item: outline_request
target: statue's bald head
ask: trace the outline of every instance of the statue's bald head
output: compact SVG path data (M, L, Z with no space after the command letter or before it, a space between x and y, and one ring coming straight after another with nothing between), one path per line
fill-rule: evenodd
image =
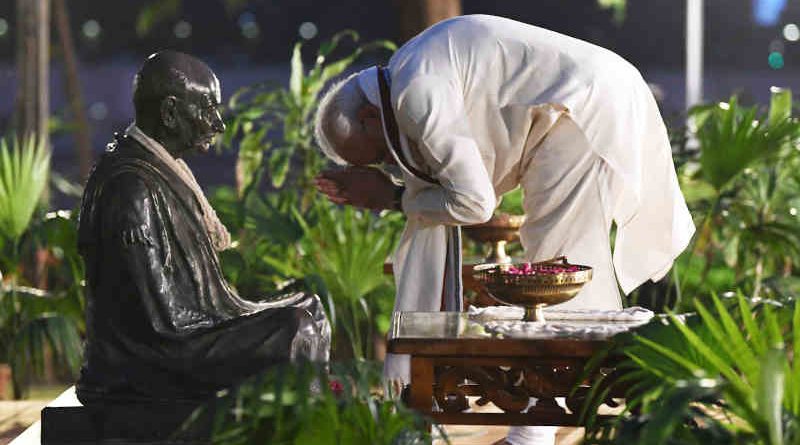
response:
M190 55L170 50L165 50L153 54L146 59L135 78L133 100L136 113L136 123L146 133L160 141L173 155L180 156L188 150L196 149L202 152L207 151L216 134L221 133L225 128L219 110L221 102L221 91L219 81L213 72L204 62Z
M209 95L219 103L221 101L219 81L211 69L202 61L188 54L170 50L165 50L152 54L147 58L135 77L134 84L134 105L138 119L141 113L157 112L162 100L169 96L184 97L190 92Z

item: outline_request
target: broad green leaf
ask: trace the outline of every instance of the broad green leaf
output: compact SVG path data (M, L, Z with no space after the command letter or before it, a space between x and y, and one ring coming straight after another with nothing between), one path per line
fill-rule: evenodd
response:
M759 355L765 354L767 350L767 342L763 336L761 329L756 323L754 316L747 301L741 293L737 293L737 297L741 318L744 325L745 331L749 338L749 342L754 348L755 352Z
M288 175L290 164L292 151L288 148L277 148L273 150L268 162L269 169L272 185L276 188L282 187L286 179L287 173Z
M222 142L223 146L228 147L232 145L234 139L238 134L241 121L239 118L235 119L227 125L222 137Z
M723 348L730 351L730 356L737 364L747 378L752 382L757 374L760 364L758 359L753 350L742 334L742 330L740 326L716 294L712 294L712 299L717 312L717 316L724 329L716 328L722 335L718 338ZM709 326L716 321L712 315L706 310L704 320ZM697 299L697 305L698 309L704 305Z
M785 121L791 117L792 107L792 89L776 87L771 87L771 97L768 118L769 123L772 125Z
M267 127L264 127L255 132L246 133L240 144L239 153L236 166L237 183L239 187L238 193L243 196L244 191L250 187L254 180L256 173L261 166L263 161L263 152L266 148L263 143L264 136L266 135Z
M685 413L690 404L707 391L706 389L694 386L679 386L674 389L661 402L661 408L653 411L650 419L644 426L641 436L641 443L654 445L661 444L666 444L680 424L684 423Z
M723 375L740 394L747 394L747 385L726 360L716 352L716 348L706 343L703 339L690 329L674 315L669 315L673 325L680 331L690 344L704 356L713 367L712 371Z
M762 364L760 378L755 389L757 411L764 416L768 429L769 444L774 445L783 445L782 425L783 397L785 374L785 353L784 349L771 348L767 353Z
M788 120L770 124L766 122L767 117L759 113L756 107L746 108L739 106L737 98L733 96L728 103L722 103L709 111L709 115L697 129L696 135L700 145L700 161L703 176L719 193L755 161L775 154L790 140L797 135L797 124Z
M732 268L734 268L738 265L739 259L740 245L740 241L741 237L736 234L734 234L726 240L727 241L722 248L723 252L723 256L725 263Z
M784 349L784 344L782 330L779 322L774 310L769 304L765 304L762 310L762 314L765 325L765 329L767 336L768 348L777 348Z
M523 201L523 193L521 187L517 187L517 188L504 194L497 210L497 212L514 215L523 215L524 211L522 203Z
M31 137L22 142L15 141L13 147L9 148L6 140L0 140L0 234L8 240L17 241L28 228L32 217L48 182L50 155L44 145Z
M691 374L695 375L702 370L700 367L685 358L678 353L643 336L634 336L636 341L658 353L682 367ZM631 353L626 354L639 363L639 365L646 369L650 370L663 378L673 378L675 377L662 374L655 368L647 364L647 362Z
M698 233L694 236L696 237L693 254L697 255L701 255L712 241L714 228L712 224L712 219L709 214L709 216L705 218L699 228Z
M688 205L690 205L710 200L716 197L717 193L713 186L701 178L689 177L682 175L679 177L681 185L681 190Z
M299 101L302 97L304 70L301 51L302 45L301 43L297 43L294 47L291 60L291 69L289 85L289 90L294 98Z
M339 44L342 39L349 37L354 42L358 42L359 38L359 34L353 30L344 30L337 33L328 41L322 43L318 51L318 63L323 63L325 59Z
M617 24L621 24L625 19L626 14L627 0L596 0L599 6L605 9L609 9L613 12L614 20Z

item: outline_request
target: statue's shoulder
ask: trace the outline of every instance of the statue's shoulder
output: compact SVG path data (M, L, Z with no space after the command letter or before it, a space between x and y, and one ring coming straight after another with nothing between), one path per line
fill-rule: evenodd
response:
M112 141L107 144L106 149L99 159L94 173L98 176L106 180L120 175L129 176L140 176L151 179L151 178L157 170L157 161L152 154L148 151L137 141L133 138L123 134L115 133Z
M147 195L159 179L156 168L153 163L152 156L134 139L125 135L115 133L112 141L108 143L105 152L101 155L86 186L93 188L96 193L128 197L137 196L143 197Z
M150 162L152 157L146 149L137 141L128 135L115 132L111 141L107 144L104 152L101 156L101 162L113 163L116 164L139 161Z
M158 180L142 152L144 151L136 142L130 138L115 134L114 138L108 145L106 150L99 158L87 182L82 199L79 221L79 245L85 247L95 243L97 224L99 215L113 215L109 221L119 218L136 221L138 216L145 215L142 208L153 203L153 198L158 192L159 187L155 185Z

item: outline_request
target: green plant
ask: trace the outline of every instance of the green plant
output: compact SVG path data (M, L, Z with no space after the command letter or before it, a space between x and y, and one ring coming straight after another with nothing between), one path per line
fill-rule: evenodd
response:
M71 372L75 372L80 364L81 350L81 342L78 332L78 327L72 317L62 315L66 300L35 288L16 285L4 285L0 293L0 362L8 362L12 371L12 387L14 400L26 397L31 377L44 374L46 349L49 348L57 362Z
M695 133L700 147L695 156L683 165L679 175L684 193L694 214L700 217L697 234L691 249L692 254L682 256L677 268L686 272L678 283L683 294L701 293L720 289L708 285L711 274L725 275L732 270L732 284L747 290L756 296L761 292L763 280L791 274L793 265L800 261L800 220L797 216L798 197L800 190L796 144L800 133L800 124L791 115L791 91L775 89L769 110L763 113L756 107L742 107L734 96L728 103L699 107L690 112L697 127Z
M291 279L303 277L298 265L301 257L298 244L303 235L303 231L296 218L293 210L296 206L296 195L289 190L263 195L252 193L243 198L239 198L235 190L229 187L219 187L214 192L211 201L221 219L236 237L234 248L224 251L220 254L222 266L228 280L245 296L254 296L279 289Z
M231 393L223 396L214 406L213 443L231 445L261 443L279 444L406 445L430 443L430 436L424 419L401 404L395 395L372 391L378 383L379 368L375 363L358 362L351 364L335 364L331 374L309 365L279 368L241 386Z
M699 300L693 302L698 315L681 317L671 314L666 318L652 323L634 335L621 339L614 350L627 358L617 369L617 374L611 385L621 385L627 388L625 413L615 421L599 425L593 423L586 433L590 443L661 444L686 443L740 443L774 445L797 442L797 422L800 417L800 361L792 354L800 345L800 335L795 335L795 327L800 326L800 305L789 307L764 303L756 306L739 293L731 306L713 294L711 300L713 307L708 307ZM585 413L593 413L604 394L598 394L585 408Z
M22 258L21 245L30 227L32 218L47 184L50 156L43 144L32 137L21 142L15 141L10 148L5 140L0 140L0 237L2 244L1 266L5 276L0 286L0 361L9 363L12 369L13 398L20 398L24 396L30 376L43 373L46 346L50 347L56 359L61 361L71 370L77 369L80 355L80 343L74 319L59 314L58 310L64 303L63 299L55 298L48 292L26 286L22 272Z
M613 13L614 20L617 24L621 24L624 20L626 15L627 4L627 0L597 0L598 5L602 8L611 10Z
M77 327L79 332L85 332L84 319L85 307L84 284L84 264L77 247L77 211L60 210L48 212L42 217L34 220L29 230L29 240L27 249L36 251L44 254L44 283L54 301L58 301L58 314L70 319Z
M390 278L383 273L384 263L393 249L402 225L402 218L398 213L386 212L378 216L367 211L338 207L325 200L315 200L304 216L298 208L295 194L287 190L263 196L250 194L244 202L237 198L234 190L225 188L216 190L212 200L221 218L237 237L236 247L220 254L226 276L244 296L253 296L276 291L292 281L321 296L326 305L340 352L359 358L369 358L373 350L371 343L374 336L387 330L392 309L393 289ZM344 351L342 341L346 341L351 350Z
M302 264L304 276L313 283L311 287L325 297L335 335L337 330L343 330L350 342L354 358L361 359L369 356L371 350L370 345L376 325L375 307L387 310L385 305L370 304L371 300L391 298L393 290L388 277L383 272L384 265L394 246L402 224L400 214L386 211L377 217L368 211L357 210L351 207L338 207L326 201L318 201L313 208L312 214L315 220L313 225L298 215L305 235L301 245L304 253Z
M523 200L523 192L521 187L518 187L513 190L504 194L497 210L499 212L514 215L524 215Z
M782 98L774 101L773 106L767 115L760 113L758 107L743 107L738 104L738 99L734 96L726 103L721 103L712 107L701 107L693 110L692 115L697 121L698 129L696 134L700 145L699 161L703 178L720 194L742 173L755 162L775 155L790 142L797 137L797 123L777 108L786 106ZM768 120L768 115L774 118Z
M16 138L11 148L5 139L0 140L0 194L0 233L5 241L14 243L19 241L31 222L32 217L39 203L39 199L44 191L47 184L50 158L49 153L43 145L34 137L28 137L21 142Z

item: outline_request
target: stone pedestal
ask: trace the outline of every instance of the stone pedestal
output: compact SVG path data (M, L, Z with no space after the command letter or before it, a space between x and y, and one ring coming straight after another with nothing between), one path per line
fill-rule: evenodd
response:
M46 407L42 412L41 445L113 444L117 445L130 444L166 445L168 444L201 445L209 443L211 421L205 420L192 422L190 426L183 428L186 421L193 413L195 407L187 406L157 405L115 405L111 406L96 406Z
M125 445L206 445L210 443L210 432L212 424L209 413L203 414L186 429L181 429L185 422L194 411L194 407L186 405L118 405L85 407L81 405L77 398L73 386L42 410L41 421L37 422L13 441L10 445L94 445L104 444Z

